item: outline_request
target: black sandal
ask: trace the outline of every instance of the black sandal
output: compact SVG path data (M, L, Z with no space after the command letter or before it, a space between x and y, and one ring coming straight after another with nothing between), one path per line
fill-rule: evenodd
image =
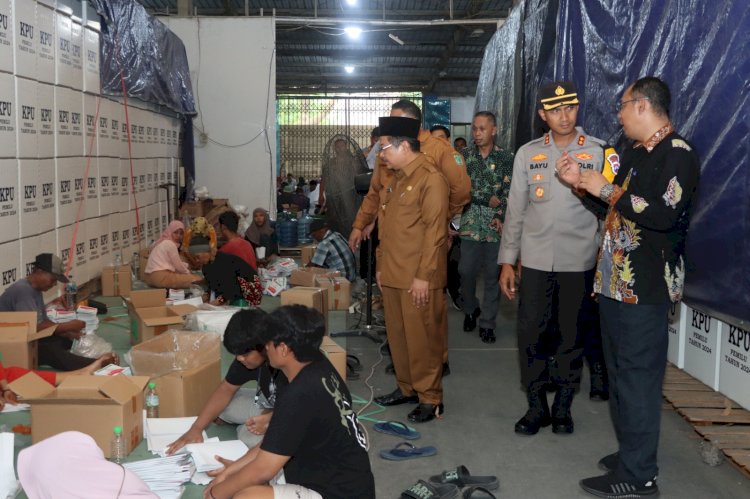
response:
M475 486L467 488L463 492L463 499L496 499L496 496L490 492L487 488L480 486ZM475 495L475 492L479 492L479 495Z
M431 484L423 480L418 480L416 483L402 493L400 499L460 499L461 495L458 487L452 484Z

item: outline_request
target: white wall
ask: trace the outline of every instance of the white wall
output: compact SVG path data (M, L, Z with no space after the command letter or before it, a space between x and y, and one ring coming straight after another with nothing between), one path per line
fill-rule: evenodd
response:
M193 120L196 126L205 130L209 140L202 147L199 130L195 131L196 186L207 186L212 197L229 199L231 204L243 204L252 209L258 206L269 208L275 201L276 136L275 129L275 26L271 18L193 18L159 17L185 44L198 116Z
M471 123L473 118L475 102L475 97L451 97L451 121L454 123Z

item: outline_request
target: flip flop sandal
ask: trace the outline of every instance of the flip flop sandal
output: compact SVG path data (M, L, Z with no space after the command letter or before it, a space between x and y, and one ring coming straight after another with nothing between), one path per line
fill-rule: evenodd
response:
M350 365L352 370L355 371L359 371L363 368L362 367L361 363L357 356L349 354L348 353L346 357L347 359L347 364Z
M417 431L398 421L389 421L385 422L380 422L375 424L374 427L375 431L386 434L395 436L409 440L419 439L421 435Z
M380 455L383 459L395 461L400 461L425 457L432 456L437 454L437 450L434 446L417 447L408 442L401 442L395 448L380 451Z
M452 470L446 470L440 475L431 476L428 481L434 484L443 484L450 483L459 487L476 486L491 490L496 490L499 486L499 479L495 476L472 476L469 471L465 466L461 465Z
M431 484L422 480L418 480L415 484L401 494L400 499L459 499L461 496L459 488L451 484Z
M463 499L496 499L496 496L490 492L487 488L480 486L476 486L467 488L463 492Z

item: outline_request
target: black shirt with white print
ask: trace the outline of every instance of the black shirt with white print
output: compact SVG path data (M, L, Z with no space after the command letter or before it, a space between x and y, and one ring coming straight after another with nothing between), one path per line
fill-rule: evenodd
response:
M286 378L282 371L270 367L265 361L260 367L254 369L250 369L246 367L240 362L235 359L230 366L225 377L225 381L230 384L236 386L241 386L252 380L256 380L258 389L255 402L263 409L273 409L278 395L289 384Z
M260 449L279 455L292 457L284 467L286 483L302 486L317 492L325 499L375 499L374 479L366 449L366 438L359 426L356 414L352 408L351 396L344 382L328 360L322 356L304 367L279 397L266 435Z

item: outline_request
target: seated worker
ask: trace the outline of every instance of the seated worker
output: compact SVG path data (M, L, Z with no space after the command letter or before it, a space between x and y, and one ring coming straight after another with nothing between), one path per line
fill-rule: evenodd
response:
M15 366L5 367L0 361L0 412L6 403L13 405L18 403L17 396L8 385L10 383L30 372L34 372L45 381L54 386L59 385L66 377L74 375L91 375L96 371L107 365L118 362L117 354L109 353L101 356L86 367L72 371L59 373L50 371L32 370Z
M220 248L219 252L236 256L242 259L256 271L257 267L255 252L251 244L239 235L237 232L239 224L239 216L233 211L228 211L223 213L219 217L219 226L223 237L227 242Z
M172 221L156 242L152 245L145 271L144 281L150 286L158 288L166 288L183 289L190 288L192 283L202 280L199 276L191 273L188 264L180 259L178 248L183 240L184 232L184 225L179 221Z
M208 238L212 257L217 253L217 236L216 231L214 228L205 217L196 217L191 223L189 228L185 229L180 250L181 255L185 258L192 268L196 268L196 264L191 259L191 255L188 250L190 245L190 241L193 236L201 236Z
M236 461L210 475L218 477L204 490L204 499L246 498L367 499L375 497L374 480L366 448L366 439L352 406L351 395L345 383L319 348L325 331L324 318L318 311L299 305L286 305L270 313L263 329L269 363L283 372L290 382L276 403L271 421L261 444ZM284 484L269 483L283 468Z
M310 233L314 239L318 242L316 250L308 266L320 267L340 271L345 278L350 281L354 281L357 277L355 258L349 246L347 241L340 233L330 230L326 220L314 220L310 226Z
M308 211L310 207L310 201L308 197L304 192L303 186L298 185L292 198L292 204L296 206L301 211Z
M53 498L66 499L81 498L156 499L160 499L136 474L120 465L105 459L102 450L91 436L75 431L66 431L50 437L20 451L18 458L18 478L28 499Z
M42 294L55 286L58 281L67 283L62 262L59 257L50 253L42 253L36 256L34 263L34 269L30 275L8 287L0 297L0 312L23 311L37 312L37 331L53 326L57 327L52 336L40 339L38 343L38 356L40 365L47 365L62 371L70 371L83 368L95 362L95 359L79 356L69 352L74 340L83 336L84 322L77 319L57 324L48 319Z
M265 248L265 254L263 258L257 258L257 261L260 266L264 266L279 255L278 241L274 229L271 225L267 211L263 207L259 207L253 210L253 218L252 222L245 233L245 237L252 245L257 254L258 248L262 247Z
M262 285L255 269L248 264L245 260L235 255L223 252L223 246L212 261L208 240L201 236L197 236L192 239L190 248L191 256L197 267L201 269L209 291L214 292L215 298L212 304L219 305L226 303L232 304L239 300L244 300L254 306L259 306L262 298ZM250 245L245 240L244 243Z
M282 191L278 194L277 199L277 206L279 210L284 209L289 209L294 201L294 195L295 187L291 184L285 182L282 186Z
M230 320L224 334L223 344L227 350L235 356L224 379L211 396L190 429L166 448L168 456L178 451L186 444L203 442L202 433L209 424L218 419L223 423L237 424L237 437L251 449L261 441L268 426L277 396L287 384L287 379L282 372L269 366L266 358L264 343L261 335L266 313L258 309L238 311ZM241 386L252 380L257 381L257 389L245 388Z

